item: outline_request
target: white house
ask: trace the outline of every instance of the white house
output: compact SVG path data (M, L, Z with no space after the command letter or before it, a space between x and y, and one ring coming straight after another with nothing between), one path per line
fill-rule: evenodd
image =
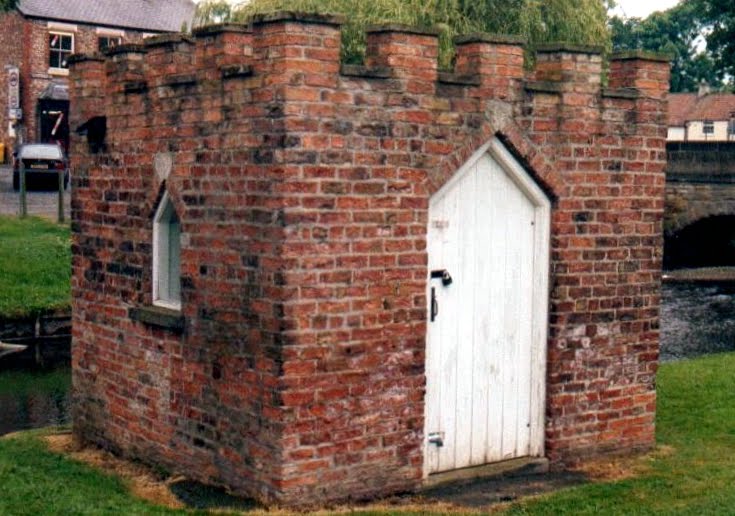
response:
M709 93L706 88L701 88L699 93L678 93L669 95L668 128L667 141L735 141L735 94L725 93Z

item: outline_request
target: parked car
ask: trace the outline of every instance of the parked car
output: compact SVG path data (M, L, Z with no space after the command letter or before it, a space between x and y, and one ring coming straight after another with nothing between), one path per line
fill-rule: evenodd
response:
M35 143L21 145L14 154L13 167L13 188L17 191L20 187L20 167L22 163L25 168L26 186L33 184L43 184L48 187L58 188L58 181L59 171L63 171L63 186L65 190L68 186L70 174L68 160L59 144L45 144Z

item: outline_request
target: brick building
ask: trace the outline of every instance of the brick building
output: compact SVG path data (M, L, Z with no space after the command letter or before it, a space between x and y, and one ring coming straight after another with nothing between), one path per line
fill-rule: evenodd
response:
M0 15L0 70L4 83L0 91L0 141L8 148L18 141L60 141L68 146L68 56L74 53L93 53L121 43L140 42L145 36L180 31L183 24L190 28L195 8L191 0L161 0L154 2L146 0L96 0L92 2L84 0L20 0L16 8Z
M437 34L401 26L375 26L369 31L365 66L339 65L340 18L283 13L258 18L249 26L225 25L151 39L141 46L121 46L106 57L76 56L71 67L72 122L106 116L107 140L102 152L92 153L87 141L73 137L73 323L74 431L77 437L270 503L297 505L367 497L418 488L476 465L530 463L558 468L603 454L642 451L654 445L666 125L669 64L652 54L633 52L612 56L608 88L601 88L602 59L596 48L553 46L539 49L534 72L524 72L522 44L512 38L477 34L457 38L455 71L437 72Z

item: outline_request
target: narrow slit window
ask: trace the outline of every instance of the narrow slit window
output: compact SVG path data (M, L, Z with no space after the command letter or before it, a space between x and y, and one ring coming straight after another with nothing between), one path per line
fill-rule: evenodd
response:
M159 306L177 310L181 308L180 250L180 222L173 205L167 193L165 193L158 208L154 219L153 236L153 304Z

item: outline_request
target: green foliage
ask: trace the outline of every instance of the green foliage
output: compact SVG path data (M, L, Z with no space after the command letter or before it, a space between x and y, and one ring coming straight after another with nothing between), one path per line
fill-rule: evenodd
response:
M0 316L20 316L34 314L46 309L68 307L70 303L71 250L69 228L37 218L19 219L12 217L0 217L0 306Z
M440 32L440 67L450 67L453 56L452 38L459 34L474 32L513 34L523 36L529 41L529 49L542 42L561 41L577 44L597 45L608 48L610 44L609 32L606 25L606 12L603 0L356 0L254 0L235 9L233 19L245 21L253 15L281 10L344 14L347 20L342 30L342 60L348 62L361 62L365 51L365 29L369 24L398 23L414 26L439 28Z
M440 62L446 66L451 60L451 38L459 32L477 30L477 25L472 23L457 9L455 0L373 0L369 1L361 0L255 0L238 8L234 15L235 19L244 21L256 14L267 13L282 10L341 14L346 16L346 22L342 29L342 61L350 63L361 62L365 52L366 42L365 29L368 25L384 23L398 23L421 27L438 27L441 31L440 37L441 53Z
M206 0L198 3L196 10L193 23L194 27L202 26L210 24L216 24L231 21L232 15L232 6L225 0Z
M578 0L574 1L564 0L526 1L520 8L521 32L529 41L532 48L539 44L549 42L565 42L582 45L594 45L609 50L611 43L609 31L607 27L607 13L604 3L600 0ZM486 15L489 19L494 11L488 11Z
M666 11L655 12L645 19L613 17L610 21L614 50L641 49L673 55L671 86L671 92L696 91L700 83L704 81L716 89L720 89L725 85L727 67L723 65L722 60L713 49L713 45L708 37L707 49L701 49L701 36L709 30L710 23L705 19L703 7L696 0L683 2Z
M708 33L706 37L708 50L712 53L719 68L728 73L731 77L735 75L735 3L731 0L689 0L698 10L702 20L707 25Z
M0 12L6 12L15 9L17 5L18 1L19 0L0 0Z

